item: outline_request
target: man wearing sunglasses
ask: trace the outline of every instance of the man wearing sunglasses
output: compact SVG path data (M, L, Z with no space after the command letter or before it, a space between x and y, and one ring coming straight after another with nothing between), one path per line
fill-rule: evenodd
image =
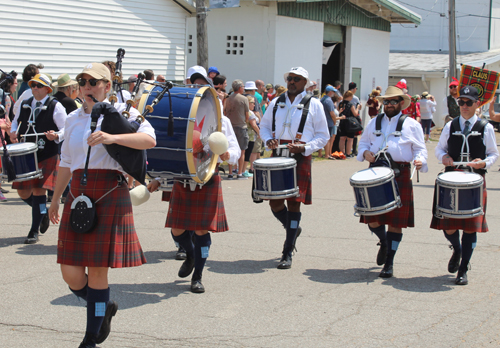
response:
M318 99L306 96L305 88L311 84L306 70L300 66L292 69L284 75L288 90L281 96L274 98L269 105L261 121L261 137L267 148L272 150L277 149L279 144L286 144L288 152L297 160L296 175L300 194L296 197L286 198L287 206L284 199L275 199L269 201L273 214L286 229L286 237L282 253L282 257L278 265L278 269L290 269L292 262L292 253L295 247L295 241L301 230L299 224L301 219L300 204L312 204L311 175L311 161L312 153L324 147L330 138L323 106ZM304 103L305 98L309 99L307 114L303 113ZM273 156L287 156L286 151L276 151ZM299 134L299 125L303 125L303 131ZM305 116L305 122L301 120Z
M487 169L491 167L498 158L499 154L497 147L494 129L492 125L478 118L475 112L480 105L477 89L471 86L465 86L459 90L458 104L460 108L460 116L447 123L443 129L435 153L436 157L446 166L445 171L468 170L453 165L453 163L462 161L460 154L463 142L463 136L452 135L456 132L466 135L473 131L479 132L481 136L469 136L467 141L469 146L469 155L471 162L467 164L467 168L484 177ZM444 231L444 235L452 245L453 253L448 265L448 272L453 273L458 271L455 283L456 285L468 285L467 273L469 262L477 242L477 232L487 232L488 228L484 214L473 218L461 219L448 218L440 219L433 216L431 224L431 228ZM484 181L483 190L483 208L486 213L486 181ZM459 232L461 228L463 232L461 243Z
M422 129L419 123L411 117L406 117L402 125L400 137L394 135L403 110L407 108L411 102L410 97L404 93L402 89L394 86L389 86L384 95L376 98L383 103L385 113L371 119L361 137L359 144L358 161L366 160L371 163L375 162L377 152L388 146L387 152L391 157L393 162L391 167L400 170L395 179L399 190L402 206L387 213L373 216L362 216L359 222L368 224L369 230L378 237L380 246L377 256L377 262L379 266L384 265L379 277L388 278L393 277L393 264L395 255L402 238L402 228L414 227L414 216L413 191L411 179L411 163L419 170L427 173L427 154ZM380 135L376 134L377 122L380 118Z
M43 74L37 74L28 83L31 89L33 96L22 103L19 114L16 115L11 127L11 139L24 142L36 143L38 147L37 154L38 166L42 171L42 177L25 181L12 183L12 187L18 190L18 194L26 203L32 207L32 224L24 244L35 244L38 240L38 233L45 233L49 226L46 204L46 198L47 190L54 190L59 162L58 156L59 144L63 139L65 121L67 116L64 106L54 98L48 96L52 91L50 78Z

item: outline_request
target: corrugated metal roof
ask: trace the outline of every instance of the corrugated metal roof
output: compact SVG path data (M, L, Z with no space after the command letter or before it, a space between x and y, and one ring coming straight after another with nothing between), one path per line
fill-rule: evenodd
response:
M135 74L146 69L153 69L157 74L162 73L168 80L180 80L184 79L186 35L186 17L188 13L178 5L169 0L114 1L110 0L68 0L64 1L46 0L20 1L0 0L2 12L2 34L0 38L0 54L1 68L6 71L14 69L19 72L29 63L43 63L45 67L44 71L55 76L66 72L74 77L88 62L108 60L115 60L117 48L124 48L126 52L123 62L123 72L125 76Z
M287 2L282 2L278 3L278 15L311 20L332 24L347 26L353 26L390 32L390 22L379 17L353 4L347 0L341 0L337 1L328 1L301 3Z

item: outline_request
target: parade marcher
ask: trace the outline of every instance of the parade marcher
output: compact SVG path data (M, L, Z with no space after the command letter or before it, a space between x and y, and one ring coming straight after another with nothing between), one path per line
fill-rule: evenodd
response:
M480 105L477 88L470 86L465 86L459 91L458 103L460 110L460 116L447 123L443 128L438 145L435 150L436 157L446 166L445 171L462 170L468 169L453 166L453 162L460 162L462 145L464 140L462 136L453 136L452 134L458 131L466 135L473 131L480 132L481 136L468 137L470 161L468 168L485 177L486 170L490 168L498 158L499 154L497 147L495 132L493 126L477 117L475 111ZM431 228L444 231L444 235L451 244L453 253L448 265L448 272L453 273L458 272L455 282L458 286L468 284L467 274L469 262L477 242L477 232L487 232L488 228L485 215L487 202L486 187L486 181L483 182L483 208L484 214L473 218L446 218L440 219L433 215ZM460 243L459 229L463 230L462 243Z
M64 139L64 126L67 114L63 105L54 98L48 95L53 91L50 85L50 80L45 74L37 74L29 83L33 96L23 102L19 113L15 117L11 125L10 139L13 143L18 141L35 143L38 147L37 154L38 166L42 171L42 177L25 181L12 183L12 188L17 189L19 195L32 209L32 224L24 244L35 244L38 240L38 233L45 233L49 226L49 220L46 207L47 199L47 190L54 190L58 170L59 158L58 160L59 144Z
M368 224L369 229L380 239L380 246L377 257L377 265L385 265L378 277L387 278L393 277L393 262L398 246L402 239L402 229L408 227L414 227L413 187L410 178L411 162L419 170L427 172L427 153L420 124L410 117L406 117L402 125L401 136L396 136L392 134L395 130L402 115L401 111L410 105L410 99L401 89L391 85L386 91L385 95L377 97L383 103L385 113L379 115L368 123L360 139L358 157L358 161L366 160L371 163L375 162L377 152L387 145L389 153L401 174L395 178L403 206L382 215L370 216L362 216L359 222ZM377 121L381 117L381 136L376 136ZM388 226L386 234L386 224Z
M286 236L281 259L278 265L278 269L290 269L292 264L292 253L295 247L296 239L301 230L299 226L301 218L300 203L312 204L311 167L312 153L324 147L327 143L330 137L323 107L320 101L307 95L305 88L310 85L308 72L303 67L295 67L283 75L288 87L287 92L272 100L267 109L261 122L261 136L267 148L275 151L280 144L287 144L287 151L279 149L272 155L287 157L291 155L297 160L296 175L299 188L299 196L286 199L287 206L284 199L269 200L272 213L282 224L286 230ZM303 125L303 129L299 129L299 125ZM307 113L302 110L309 109ZM300 121L305 117L305 122Z
M74 294L87 302L87 323L85 336L79 348L95 347L96 343L101 343L109 336L111 319L116 313L118 306L114 301L110 301L110 291L108 283L108 268L117 268L139 266L146 262L135 230L131 203L122 168L108 153L104 144L117 144L137 149L148 149L155 146L155 133L148 121L141 123L137 133L112 135L101 131L101 125L104 115L99 115L95 131L91 132L91 113L95 104L93 98L100 102L98 106L110 104L106 97L111 88L111 73L104 64L92 63L87 65L77 77L84 99L83 106L68 116L65 129L66 139L62 145L60 169L54 194L54 199L49 210L50 220L55 224L59 223L59 198L72 177L71 190L63 210L59 232L57 252L57 261L61 266L62 277ZM97 225L88 233L76 233L71 226L71 208L74 198L84 194L93 201L96 207ZM129 122L135 121L140 112L131 108ZM115 104L116 111L121 112L126 109L126 104ZM84 175L88 179L85 186L81 180ZM88 159L88 174L83 173ZM87 160L89 145L92 149Z
M76 92L74 91L78 89L77 85L77 81L71 79L69 74L61 74L57 79L57 81L52 84L52 87L57 88L57 92L54 96L64 107L67 113L68 114L72 112L77 109L76 103L72 97Z
M170 203L165 227L170 227L174 241L186 252L186 258L178 272L178 276L182 278L188 277L192 273L190 290L194 293L202 293L206 291L202 281L202 273L209 254L211 239L209 232L223 232L228 230L224 206L221 183L221 178L218 172L215 172L209 181L201 187L197 186L193 191L190 186L178 181L174 183L170 199ZM229 147L225 153L219 156L219 162L226 161L235 165L240 157L240 148L229 119L222 115L222 131L228 139ZM201 85L209 85L213 87L212 82L207 76L203 68L203 72L197 72L189 77L192 84ZM194 244L193 239L191 231L194 231Z

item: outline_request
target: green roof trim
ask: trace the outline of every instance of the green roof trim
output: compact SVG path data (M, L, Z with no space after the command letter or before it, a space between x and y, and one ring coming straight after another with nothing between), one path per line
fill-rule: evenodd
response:
M337 25L358 27L383 31L390 32L391 26L389 21L374 15L374 14L346 0L339 1L297 2L278 2L278 15L322 22Z
M378 4L394 12L417 25L421 24L422 19L420 15L408 9L403 6L396 3L390 0L371 0Z

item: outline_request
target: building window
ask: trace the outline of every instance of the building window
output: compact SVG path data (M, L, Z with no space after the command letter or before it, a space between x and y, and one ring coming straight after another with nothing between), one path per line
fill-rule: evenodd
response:
M243 55L244 53L244 36L228 35L226 37L227 42L226 43L226 54L231 55Z
M192 53L193 41L193 35L188 35L188 43L187 41L188 51L187 49L188 54L191 54Z

